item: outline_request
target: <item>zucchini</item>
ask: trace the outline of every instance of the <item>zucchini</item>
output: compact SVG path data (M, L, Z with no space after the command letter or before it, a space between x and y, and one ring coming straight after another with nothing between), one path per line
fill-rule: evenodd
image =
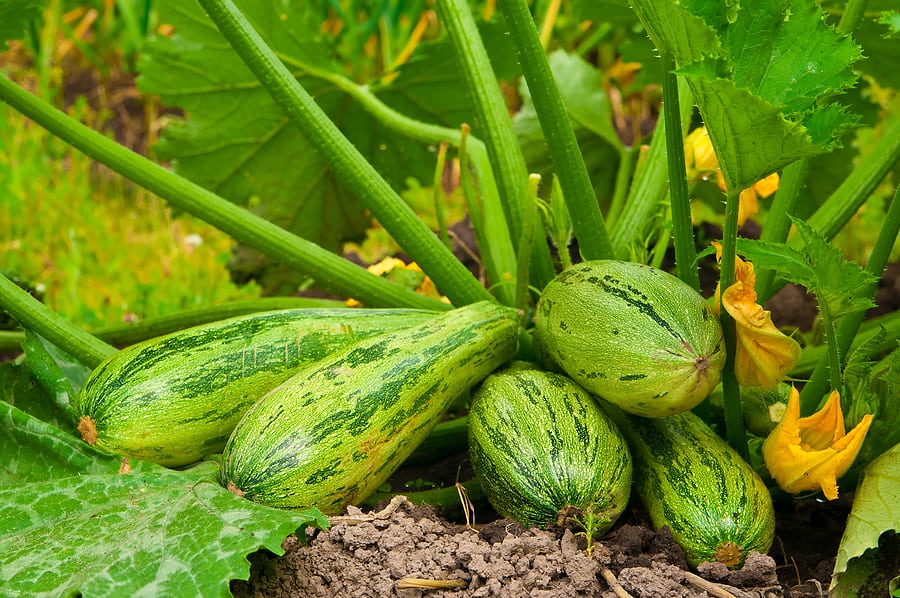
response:
M171 466L187 465L211 454L221 452L230 433L244 412L261 396L303 367L338 349L368 337L433 319L439 313L424 310L354 309L345 308L321 309L283 309L239 316L161 336L125 348L94 369L73 403L81 437L101 450Z
M315 507L327 514L338 513L346 504L358 502L376 490L427 435L453 401L517 353L517 312L486 301L449 311L416 326L364 340L305 369L261 398L242 418L229 439L223 455L222 482L231 492L268 506L287 508Z
M744 459L695 414L688 412L662 418L645 418L631 415L610 406L607 410L622 430L630 446L634 468L634 491L650 517L655 528L669 527L675 540L684 549L688 563L694 566L702 562L717 561L733 568L741 565L750 551L767 552L773 540L775 527L773 503L767 487L759 476Z
M602 533L609 529L626 507L631 489L632 465L629 449L619 429L585 390L563 375L538 369L506 369L488 377L476 391L469 415L469 451L474 470L489 501L500 514L526 525L562 524L568 516L590 510L601 524L596 531Z
M666 272L637 263L608 260L581 262L564 271L546 285L537 307L534 336L543 359L549 360L548 369L559 368L589 391L634 414L651 417L672 415L694 407L710 393L718 382L726 358L721 325L711 306L686 283Z

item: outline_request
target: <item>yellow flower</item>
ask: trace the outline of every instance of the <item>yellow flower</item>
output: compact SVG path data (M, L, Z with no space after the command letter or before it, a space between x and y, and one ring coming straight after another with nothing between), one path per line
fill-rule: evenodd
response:
M735 282L725 290L721 297L721 304L735 321L736 331L735 374L740 386L757 386L765 390L774 389L794 366L799 358L801 349L795 340L783 334L772 322L771 313L756 302L754 265L735 256ZM713 243L717 252L717 259L721 259L721 244ZM719 291L717 287L715 307L719 311Z
M414 289L416 293L439 299L445 303L449 303L448 299L439 294L432 280L422 272L421 268L414 262L407 264L398 258L388 257L366 268L369 272L394 281ZM357 299L349 298L344 303L349 307L357 307L362 305ZM417 273L422 276L401 276L394 273L399 270Z
M762 449L764 459L769 472L782 489L793 494L820 489L829 501L838 498L837 480L849 469L860 450L873 418L872 414L866 414L859 423L849 434L845 433L844 421L838 391L832 392L823 408L809 417L800 418L799 394L796 389L792 389L784 416L767 438Z
M725 192L725 183L707 131L705 127L700 127L692 131L685 139L685 158L687 170L687 177L689 181L700 180L706 180L715 174L717 178L718 186ZM748 219L759 212L758 199L771 196L777 189L779 184L779 177L778 173L773 173L740 193L739 203L738 226L743 226Z

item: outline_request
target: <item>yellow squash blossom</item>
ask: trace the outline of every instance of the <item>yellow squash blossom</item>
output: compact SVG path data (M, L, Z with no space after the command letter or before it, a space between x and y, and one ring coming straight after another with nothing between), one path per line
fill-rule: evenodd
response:
M774 389L794 366L799 358L801 349L795 340L783 334L772 322L771 313L756 302L754 265L735 256L735 282L725 290L721 297L721 304L735 321L736 331L735 374L740 386L760 387L764 390ZM721 260L721 245L713 242L717 252L717 258ZM719 288L716 293L716 309L719 310Z
M725 183L707 131L705 127L701 127L692 131L685 139L685 157L687 169L688 180L706 180L715 174L720 189L726 191ZM779 177L778 173L773 173L741 192L739 200L738 226L743 226L748 219L759 212L758 199L770 196L778 189Z
M849 469L860 450L873 418L872 414L867 414L849 434L845 433L845 425L838 392L832 392L823 408L809 417L800 417L799 394L796 389L792 389L784 416L767 438L762 449L764 459L769 472L782 489L793 494L820 489L829 501L838 498L837 480Z

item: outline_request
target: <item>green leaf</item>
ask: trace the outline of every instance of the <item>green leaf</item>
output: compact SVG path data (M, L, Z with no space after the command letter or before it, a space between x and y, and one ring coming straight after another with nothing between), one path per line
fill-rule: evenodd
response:
M22 38L30 22L41 21L44 8L47 4L47 0L0 0L0 52L8 49L7 41Z
M727 9L702 13L708 25L717 31L723 50L712 57L674 54L680 73L688 79L707 127L728 189L744 189L758 180L798 159L826 152L838 146L845 131L855 124L855 118L830 98L854 85L857 77L850 66L861 58L861 51L849 37L842 36L825 23L822 12L813 0L762 0L744 4L734 14Z
M0 536L5 547L0 556L0 579L4 580L4 595L55 596L79 594L85 596L125 596L145 594L180 596L229 596L229 580L249 578L248 553L263 548L282 555L281 543L288 534L312 524L325 530L329 522L317 511L279 511L260 506L233 495L218 484L218 465L208 461L186 471L173 471L149 463L133 462L128 473L120 473L121 458L100 455L82 443L4 403L0 403L0 419L3 423L0 448L0 458L20 481L14 485L0 486Z
M896 39L900 37L900 12L884 12L878 20L878 22L888 27L888 31L885 32L884 37Z
M894 66L900 62L900 45L897 38L898 34L897 25L900 20L898 13L884 13L880 19L864 18L854 32L854 36L863 49L865 58L858 63L857 67L863 73L874 79L879 85L895 89L900 89L900 70Z
M676 3L669 0L634 0L632 6L657 49L671 55L677 64L682 65L701 61L708 57L718 57L721 50L720 40L714 27L722 23L717 17L712 24L702 18L718 13L724 21L725 16L724 3L708 2L709 8L703 9L703 3L691 2ZM691 11L690 3L694 5L696 12Z
M68 397L58 397L49 395L25 366L9 363L0 364L0 399L6 403L12 405L34 417L74 433L75 426L68 403ZM0 464L0 484L4 475L2 471L3 464Z
M892 577L896 575L896 570L879 567L876 551L883 534L893 536L896 547L896 535L900 528L900 445L896 445L867 467L855 495L852 509L839 547L829 596L837 598L856 596L864 589L875 595L885 595Z
M806 288L815 293L819 302L827 302L830 313L835 318L857 311L874 307L875 304L871 296L872 285L876 284L876 278L854 262L845 259L840 250L829 242L802 220L792 218L792 223L796 226L806 245L806 252L815 274L814 284Z

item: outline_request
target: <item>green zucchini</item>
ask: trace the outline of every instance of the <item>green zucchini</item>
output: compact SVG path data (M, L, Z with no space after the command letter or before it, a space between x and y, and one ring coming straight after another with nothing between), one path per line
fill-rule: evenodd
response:
M498 513L527 525L562 524L566 517L580 511L590 511L601 523L596 532L603 533L613 524L626 507L631 489L632 465L628 447L619 429L585 390L565 376L535 369L514 368L501 371L489 376L476 391L469 415L469 448L472 465L486 495Z
M645 418L631 415L607 405L607 410L622 430L630 446L634 467L634 491L657 529L668 525L676 542L684 549L688 563L694 566L702 562L719 561L732 568L741 565L750 551L767 552L773 540L775 527L773 503L769 492L763 481L747 462L692 411L664 418Z
M424 310L355 309L345 308L323 309L310 308L271 311L239 316L161 336L125 348L94 369L73 403L82 438L104 451L172 466L185 465L222 451L229 434L245 411L261 396L305 366L359 340L433 319L438 313Z
M667 416L693 408L711 392L718 382L726 357L720 321L709 304L686 283L666 272L637 263L608 260L582 262L564 271L546 286L537 306L535 336L542 358L549 360L548 368L557 367L588 390L631 413L648 417Z
M518 324L516 311L485 301L450 311L416 326L364 340L307 368L261 398L238 423L223 452L222 484L238 495L269 506L288 508L315 507L328 514L338 513L346 504L358 502L376 490L426 436L452 402L516 353Z

